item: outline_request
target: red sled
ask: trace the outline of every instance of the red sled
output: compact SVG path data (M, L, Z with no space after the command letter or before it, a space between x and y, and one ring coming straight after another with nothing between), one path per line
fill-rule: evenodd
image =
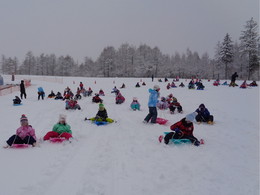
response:
M11 148L17 148L21 149L23 148L27 148L31 145L27 144L12 144Z
M64 137L59 137L57 138L52 138L48 139L51 141L49 142L56 143L61 143L66 140Z
M161 125L163 125L167 123L169 121L167 119L159 118L157 118L156 120L156 124L157 123Z

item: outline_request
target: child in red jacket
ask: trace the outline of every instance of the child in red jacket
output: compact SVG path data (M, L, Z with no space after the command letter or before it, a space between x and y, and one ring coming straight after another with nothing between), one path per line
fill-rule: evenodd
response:
M165 145L166 144L168 144L171 138L172 139L189 139L195 146L199 146L200 145L200 141L195 137L194 138L193 131L194 129L192 121L194 120L197 114L196 112L189 114L184 118L180 121L174 124L170 127L173 132L168 133L164 138Z

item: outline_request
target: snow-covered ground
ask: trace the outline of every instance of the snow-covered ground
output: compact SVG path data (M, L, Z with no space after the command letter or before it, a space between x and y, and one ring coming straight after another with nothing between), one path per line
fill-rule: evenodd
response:
M0 194L7 195L55 195L59 194L68 195L168 195L176 194L181 195L259 195L259 87L244 89L222 86L214 87L211 82L203 81L206 87L204 91L190 90L183 88L166 89L166 83L151 82L150 78L143 79L147 85L135 89L135 84L141 79L133 78L63 78L63 83L48 82L32 77L32 86L27 89L28 98L23 101L23 106L13 107L12 100L19 92L14 93L0 97L1 118L0 116L1 132L0 142L4 145L6 140L15 133L20 124L21 114L26 114L31 125L35 128L37 138L41 138L53 127L61 113L66 114L68 123L71 125L75 139L72 143L60 144L53 144L48 142L40 143L39 147L24 149L6 149L0 148ZM99 105L91 102L91 96L78 101L83 110L65 111L65 102L51 99L37 101L37 90L39 86L43 87L47 95L53 90L62 92L68 86L75 92L81 80L86 88L91 87L96 94L101 88L105 91L104 104L108 112L109 117L114 119L118 122L105 126L95 126L83 118L95 116ZM188 145L166 145L158 142L158 136L170 130L170 125L182 119L185 115L194 111L203 102L215 118L216 123L212 125L194 123L194 135L198 138L204 138L206 144L199 147ZM148 112L148 91L155 83L161 87L161 96L166 96L172 92L182 105L184 110L183 114L176 113L172 115L167 111L159 111L159 116L168 119L169 123L165 125L153 125L141 123ZM114 86L120 87L125 82L126 88L121 90L127 101L121 105L115 105L115 95L110 93ZM141 111L132 111L129 106L133 97L138 97L141 107ZM17 76L17 84L25 77ZM5 76L5 82L9 82L11 76ZM187 87L188 81L182 80ZM243 81L237 81L239 85Z

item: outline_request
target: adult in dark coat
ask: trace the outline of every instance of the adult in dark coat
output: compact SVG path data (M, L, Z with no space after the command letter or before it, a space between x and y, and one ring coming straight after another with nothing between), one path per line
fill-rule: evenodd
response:
M22 100L24 95L25 99L26 99L26 96L28 95L26 95L24 82L25 81L21 80L20 89L20 94L21 92L20 96Z

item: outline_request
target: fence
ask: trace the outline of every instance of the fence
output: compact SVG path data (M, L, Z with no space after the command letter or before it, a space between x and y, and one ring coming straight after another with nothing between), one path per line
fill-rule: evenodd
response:
M1 96L13 93L14 92L20 91L20 87L19 85L15 85L9 84L11 85L6 85L0 86L0 96ZM24 84L26 88L30 86L31 86L31 80L24 80Z

